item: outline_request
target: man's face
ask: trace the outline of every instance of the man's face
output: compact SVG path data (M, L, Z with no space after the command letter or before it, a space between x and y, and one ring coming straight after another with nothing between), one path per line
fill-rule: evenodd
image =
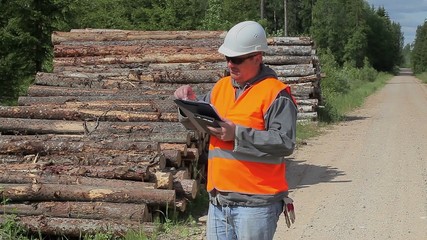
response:
M260 68L260 64L262 60L262 57L261 53L252 53L246 55L235 57L226 57L227 65L230 71L231 76L237 83L242 84L256 76L258 73Z

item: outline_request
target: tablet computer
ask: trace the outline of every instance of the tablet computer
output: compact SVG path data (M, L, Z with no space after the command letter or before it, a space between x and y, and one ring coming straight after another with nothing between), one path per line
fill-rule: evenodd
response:
M221 118L212 105L206 102L198 101L193 101L178 99L173 100L178 106L200 131L200 128L209 133L209 131L205 126L211 126L217 128L221 126L217 123L223 120Z

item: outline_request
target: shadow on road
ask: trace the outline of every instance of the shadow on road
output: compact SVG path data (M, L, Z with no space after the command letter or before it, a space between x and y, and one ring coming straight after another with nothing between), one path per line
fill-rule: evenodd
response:
M330 182L351 182L349 181L333 181L334 178L345 175L345 172L333 167L329 166L321 166L309 164L308 165L306 160L299 161L295 161L294 158L286 158L286 171L288 183L290 191L293 189L299 189L308 187L319 183Z
M348 121L346 122L355 121L364 120L369 118L370 117L355 116L348 115L344 117L343 121Z

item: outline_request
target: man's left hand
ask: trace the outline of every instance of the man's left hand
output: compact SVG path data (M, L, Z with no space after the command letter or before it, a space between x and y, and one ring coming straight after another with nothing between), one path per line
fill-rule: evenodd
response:
M218 122L221 127L220 128L208 127L212 135L218 138L223 141L234 141L235 137L235 135L236 125L232 122L226 119L223 119L223 122Z

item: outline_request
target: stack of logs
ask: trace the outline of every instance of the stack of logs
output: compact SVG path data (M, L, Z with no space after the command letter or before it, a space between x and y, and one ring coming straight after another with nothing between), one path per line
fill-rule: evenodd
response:
M207 136L195 131L186 130L178 121L177 109L172 100L174 90L184 84L191 84L198 95L203 94L210 90L215 82L227 73L224 57L217 52L226 32L216 31L131 31L96 29L84 29L53 33L52 40L54 47L54 71L50 73L37 73L35 82L28 90L28 95L19 98L17 107L0 107L0 192L5 200L0 211L6 214L15 214L20 222L32 230L52 235L59 234L73 236L105 231L119 234L143 226L149 232L154 213L163 212L173 209L185 212L187 203L194 200L205 180ZM320 98L320 72L312 41L308 38L285 38L277 37L268 39L270 47L264 58L266 64L276 71L280 79L290 85L299 105L298 120L316 119L316 107Z

